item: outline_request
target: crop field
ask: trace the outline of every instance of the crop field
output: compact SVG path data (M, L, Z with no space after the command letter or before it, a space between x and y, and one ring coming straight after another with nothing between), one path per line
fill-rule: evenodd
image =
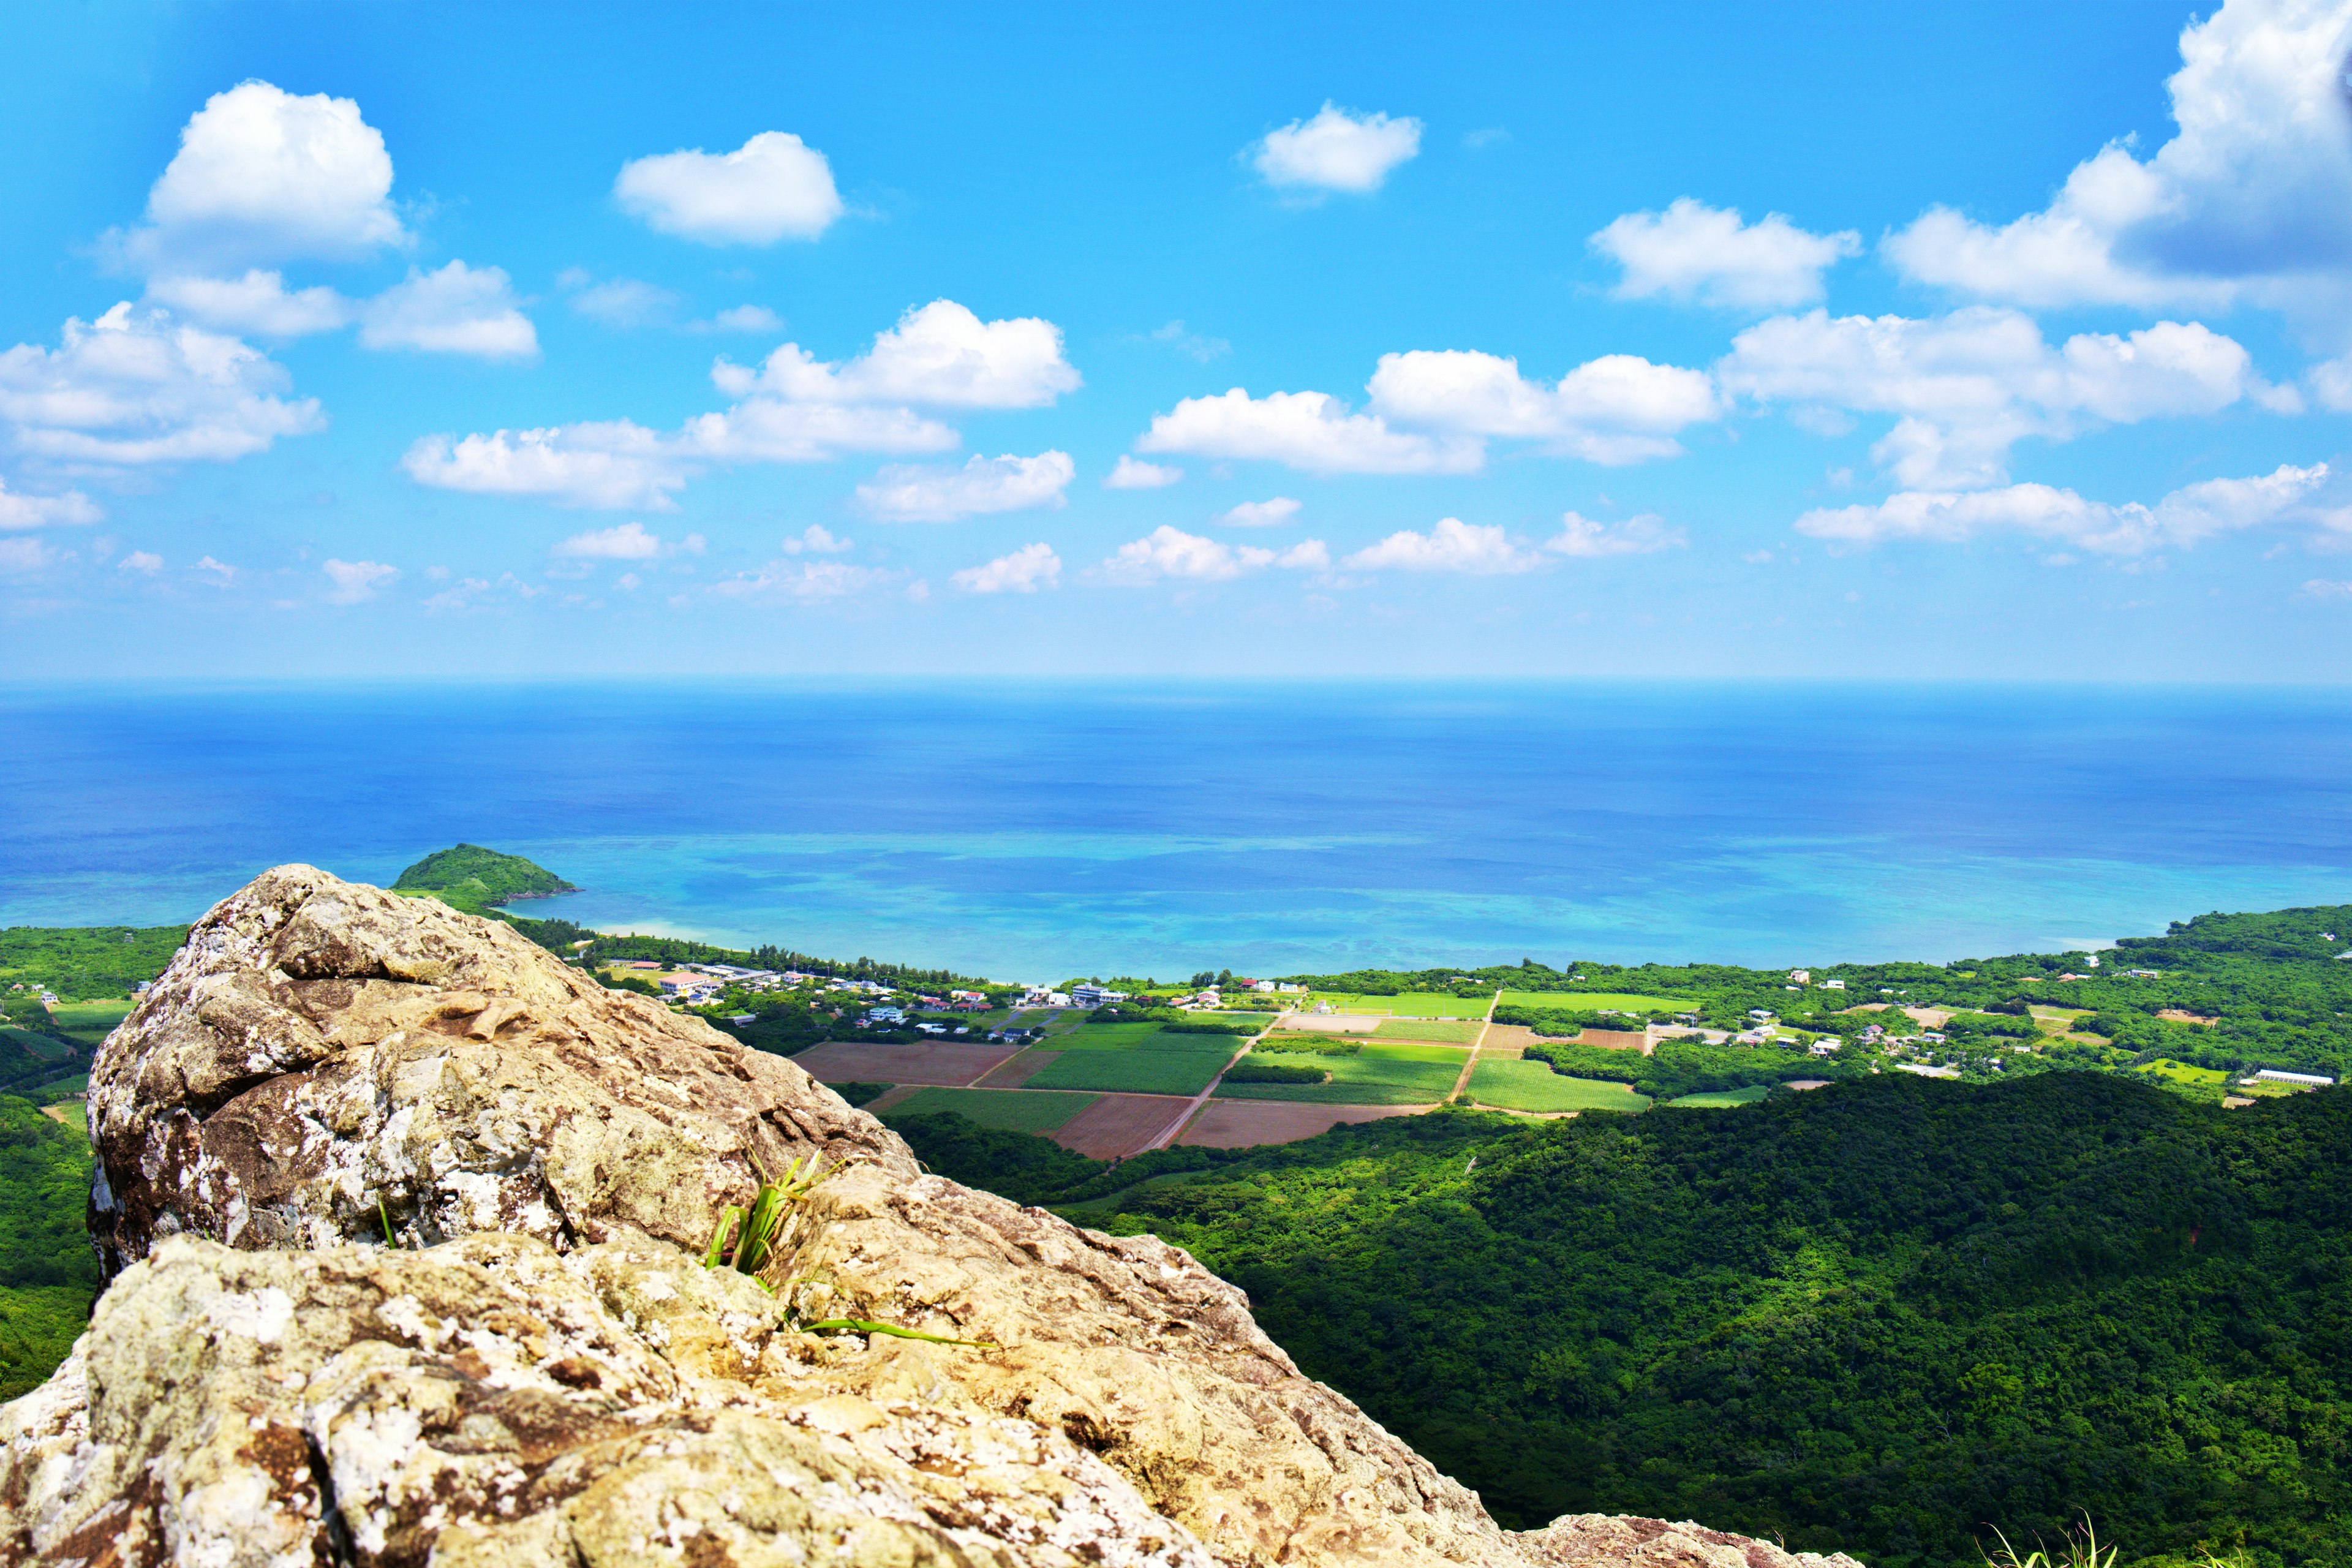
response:
M1223 1068L1226 1057L1221 1052L1136 1049L1094 1050L1068 1049L1027 1079L1029 1088L1040 1089L1078 1089L1170 1095L1195 1095L1208 1085Z
M1085 1093L1047 1093L1026 1090L990 1090L969 1089L925 1088L884 1113L886 1121L916 1115L956 1113L988 1128L1046 1135L1057 1131L1101 1097Z
M1427 1106L1443 1102L1454 1081L1450 1077L1442 1087L1418 1088L1380 1083L1336 1082L1322 1084L1221 1084L1216 1090L1215 1100L1277 1101L1336 1105L1386 1105Z
M825 1043L803 1051L794 1058L795 1063L824 1082L855 1081L956 1086L971 1085L1017 1054L1018 1047L952 1044L838 1041Z
M1714 1109L1729 1108L1757 1103L1768 1098L1771 1091L1769 1086L1751 1086L1738 1089L1699 1092L1660 1102L1664 1106L1686 1109Z
M1089 1024L1072 1034L1051 1037L1052 1047L1063 1051L1137 1051L1197 1053L1230 1058L1247 1037L1213 1033L1171 1032L1153 1023L1131 1024Z
M102 1035L111 1031L131 1009L133 1004L122 1001L63 1003L51 1010L51 1016L60 1026L73 1032L94 1030Z
M1220 1097L1254 1100L1280 1100L1338 1103L1427 1103L1445 1100L1458 1078L1467 1053L1451 1047L1367 1043L1357 1056L1324 1058L1285 1053L1279 1059L1288 1064L1316 1067L1330 1072L1332 1081L1323 1084L1221 1084Z
M1633 994L1529 992L1506 990L1500 995L1498 1005L1556 1010L1588 1011L1613 1009L1633 1011L1678 1011L1690 1009L1696 1005L1688 1000Z
M1105 1093L1053 1133L1054 1142L1090 1159L1123 1158L1146 1149L1187 1112L1188 1103L1156 1095Z
M1382 1039L1409 1039L1455 1044L1466 1046L1475 1042L1484 1025L1480 1019L1400 1019L1382 1020L1374 1030L1375 1036Z
M2220 1070L2199 1068L2168 1059L2160 1058L2147 1064L2141 1070L2181 1082L2206 1085L2221 1085L2226 1081L2228 1075Z
M1390 995L1377 995L1317 992L1302 999L1301 1005L1328 1001L1339 1013L1430 1018L1484 1018L1489 1004L1487 996L1456 997L1447 994L1411 993Z
M39 1061L51 1062L65 1060L70 1056L69 1047L51 1037L13 1027L0 1028L0 1038L25 1050Z
M1320 1104L1311 1102L1247 1100L1222 1098L1213 1099L1175 1141L1180 1145L1237 1148L1288 1143L1319 1135L1340 1123L1354 1123L1419 1112L1414 1105Z
M1603 1110L1631 1112L1645 1110L1651 1101L1622 1084L1570 1078L1553 1073L1547 1064L1521 1059L1482 1059L1472 1071L1467 1098L1477 1103L1522 1111Z

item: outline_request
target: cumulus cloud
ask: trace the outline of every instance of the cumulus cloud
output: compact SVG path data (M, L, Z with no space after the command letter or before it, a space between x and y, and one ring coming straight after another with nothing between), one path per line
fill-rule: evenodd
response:
M1331 563L1327 546L1319 540L1307 540L1281 552L1251 546L1237 546L1163 525L1144 539L1128 542L1102 563L1101 574L1113 582L1139 584L1161 580L1212 582L1229 580L1269 568L1327 570Z
M592 282L585 275L575 271L558 280L572 289L570 304L574 312L620 328L646 326L669 319L678 302L676 293L646 281L623 277Z
M1003 456L989 458L974 455L959 469L901 465L887 466L855 491L862 509L881 521L948 522L970 516L1066 505L1064 491L1075 475L1075 465L1068 454L1051 449L1034 457Z
M719 332L740 332L761 333L781 331L784 324L783 319L769 308L754 304L744 304L719 310L706 321L692 323L693 330Z
M356 101L320 94L296 97L265 81L250 80L209 99L182 130L180 149L149 194L144 223L128 233L110 237L128 259L148 270L206 271L291 258L356 259L408 238L388 199L394 170L381 133L363 121Z
M562 559L642 561L655 559L663 552L664 542L660 537L646 531L640 522L631 521L607 529L588 531L560 541L550 552Z
M331 558L322 563L322 570L331 584L327 596L329 602L341 605L355 604L373 598L379 589L396 582L402 574L396 567L370 561L348 562Z
M1675 201L1663 214L1646 211L1622 216L1589 237L1590 247L1619 263L1623 275L1614 292L1622 299L1664 298L1740 309L1780 309L1814 302L1823 297L1822 273L1839 259L1859 254L1862 241L1854 230L1818 236L1799 228L1781 214L1772 213L1752 225L1744 225L1737 209L1716 209L1685 196Z
M1587 559L1648 553L1682 547L1687 542L1683 531L1666 526L1663 519L1654 514L1643 514L1613 525L1588 519L1572 510L1563 513L1561 532L1543 542L1542 550L1570 558Z
M983 322L966 306L943 299L908 311L895 327L877 334L868 353L845 363L824 363L795 343L782 344L756 371L721 361L712 377L722 391L736 396L771 395L793 403L912 404L968 408L1005 409L1045 406L1082 384L1079 375L1063 356L1061 330L1050 322L1034 317Z
M2010 447L2028 436L2062 440L2102 425L2216 412L2249 397L2274 408L2294 407L2294 393L2263 383L2242 345L2200 324L2164 321L2127 335L2083 333L2053 348L2029 317L2009 310L1976 306L1934 319L1832 317L1822 311L1770 319L1739 333L1715 374L1725 391L1761 401L1895 415L1898 422L1872 451L1901 484L1922 489L1977 488L2003 482Z
M1470 525L1450 516L1442 520L1427 533L1403 529L1343 559L1342 565L1349 569L1453 573L1481 575L1525 573L1542 566L1542 557L1511 540L1501 525Z
M225 587L233 582L238 574L238 568L205 554L195 564L194 571L215 585Z
M1057 586L1062 563L1056 552L1045 542L1034 542L982 565L955 572L951 579L956 587L970 594L988 595L1009 592L1028 593Z
M10 492L4 479L0 480L0 531L29 530L53 524L89 524L100 521L104 513L88 497L76 489L51 496Z
M1379 415L1352 414L1337 399L1322 392L1273 393L1259 400L1236 386L1223 395L1183 399L1169 413L1155 416L1148 431L1135 443L1139 450L1215 458L1272 460L1308 473L1415 474L1475 472L1484 466L1484 444L1474 437L1428 436L1392 429Z
M2352 599L2352 582L2313 579L2302 584L2297 596L2324 601Z
M315 399L288 400L289 377L283 367L241 341L174 321L167 313L124 301L91 322L68 320L56 350L23 343L0 353L0 427L19 452L65 466L135 467L197 460L227 461L268 449L278 437L315 432L326 423Z
M754 135L735 152L715 155L698 149L641 158L624 164L613 190L620 207L658 231L708 245L770 245L784 238L814 239L845 211L825 157L790 132L768 132Z
M1516 360L1469 351L1418 351L1383 355L1369 385L1373 410L1400 424L1472 437L1525 437L1537 440L1556 454L1603 464L1622 464L1677 454L1674 433L1718 416L1718 402L1713 384L1704 372L1653 363L1635 355L1609 355L1580 364L1550 386L1521 376Z
M2188 24L2179 39L2184 66L2168 82L2177 133L2144 163L2126 145L2112 143L2076 167L2049 206L1996 228L1939 206L1884 242L1885 255L1907 279L1997 300L2042 307L2086 304L2217 307L2241 298L2286 308L2341 342L2352 337L2339 320L2352 288L2352 167L2342 69L2352 41L2352 10L2337 0L2228 0L2216 13Z
M133 551L123 557L117 564L117 570L133 572L151 576L161 571L165 563L159 554L143 551Z
M1118 489L1143 489L1162 488L1180 482L1184 471L1179 467L1150 463L1122 454L1102 483L1105 488Z
M1150 341L1170 346L1176 352L1203 364L1231 352L1231 343L1226 340L1206 336L1190 331L1181 320L1172 320L1147 334Z
M1302 508L1302 503L1292 498L1276 497L1264 501L1243 502L1221 514L1216 520L1221 524L1235 527L1266 527L1286 525L1295 519Z
M341 328L352 320L355 306L331 288L320 286L289 292L279 271L256 268L232 279L166 274L148 280L146 298L203 325L225 331L278 338L292 338Z
M779 599L807 604L869 595L894 587L902 578L902 574L829 561L772 562L754 571L737 574L712 584L709 592L720 597L737 599Z
M26 574L47 568L56 560L56 552L38 538L20 537L0 538L0 574Z
M402 467L417 483L465 492L541 499L567 507L675 509L672 493L683 486L695 467L675 440L625 420L469 435L455 441L442 434L417 440L402 458Z
M1353 114L1328 101L1315 117L1273 131L1247 151L1253 165L1271 187L1290 191L1364 193L1380 189L1391 170L1418 154L1423 125L1410 116L1391 119L1387 113Z
M835 536L821 524L810 524L799 536L788 538L782 542L782 548L786 555L798 555L804 552L818 554L835 554L846 552L854 547L854 542Z
M362 310L360 340L364 346L469 354L486 358L527 358L539 353L535 330L520 310L505 270L495 267L470 268L461 260L454 260L429 274L411 268L407 279L372 300Z
M2267 476L2207 480L2168 493L2152 507L2135 502L2117 505L2086 500L2074 491L2033 483L1969 492L1902 491L1877 504L1811 510L1796 520L1797 531L1839 544L1864 548L1896 539L1958 543L1981 533L2008 531L2063 541L2078 548L2107 554L2136 555L2167 548L2187 548L2210 537L2251 528L2286 517L2327 478L2328 468L2323 464L2303 468L2284 465Z

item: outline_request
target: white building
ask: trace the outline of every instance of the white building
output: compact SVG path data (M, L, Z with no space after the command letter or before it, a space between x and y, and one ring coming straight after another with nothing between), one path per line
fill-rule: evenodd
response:
M2331 1077L2297 1073L2274 1069L2261 1069L2251 1078L2242 1081L2249 1084L2260 1082L2275 1082L2307 1088L2333 1087L2335 1079Z

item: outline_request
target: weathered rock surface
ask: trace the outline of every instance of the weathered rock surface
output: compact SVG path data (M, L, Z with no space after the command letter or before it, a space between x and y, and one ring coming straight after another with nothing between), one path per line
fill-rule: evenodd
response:
M1818 1568L1848 1565L1685 1525L1591 1517L1516 1535L1343 1397L1306 1377L1255 1326L1240 1294L1154 1238L1109 1238L922 1173L899 1141L795 1068L640 998L604 990L498 924L289 866L219 905L98 1058L89 1110L100 1165L90 1220L113 1279L75 1357L44 1388L0 1411L0 1560L67 1563L676 1564L1233 1564L1300 1562ZM803 1203L780 1298L695 1258L720 1205L749 1201L760 1175L815 1152L835 1171ZM797 1331L787 1308L986 1342L987 1349Z

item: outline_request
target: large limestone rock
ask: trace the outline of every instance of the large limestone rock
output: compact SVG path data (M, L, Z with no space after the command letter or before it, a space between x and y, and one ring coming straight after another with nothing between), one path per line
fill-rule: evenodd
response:
M1819 1568L1848 1563L1659 1521L1575 1518L1517 1536L1339 1394L1307 1379L1256 1327L1241 1295L1158 1240L1109 1238L922 1173L898 1139L789 1064L579 975L500 925L289 866L215 908L95 1064L89 1112L100 1161L90 1222L113 1279L79 1350L46 1387L0 1412L0 1561L276 1568L305 1563L1041 1565L1362 1563ZM778 1294L697 1259L717 1209L812 1152L835 1172L800 1205ZM984 1346L800 1332L793 1313L875 1321Z

